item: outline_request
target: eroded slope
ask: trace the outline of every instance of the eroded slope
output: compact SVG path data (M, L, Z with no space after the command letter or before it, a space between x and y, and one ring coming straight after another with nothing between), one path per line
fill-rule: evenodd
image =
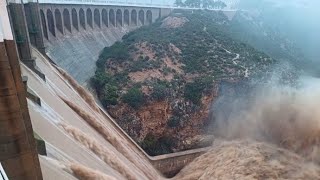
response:
M228 26L229 22L227 18L222 12L202 11L187 11L179 13L174 13L168 17L155 23L148 27L143 27L124 36L123 40L104 50L98 59L96 75L92 79L93 85L96 89L99 98L110 114L116 119L120 126L150 154L154 155L180 151L210 144L210 137L203 133L207 123L210 105L218 95L217 91L219 82L223 80L234 82L251 77L262 72L265 73L274 60L265 54L245 44L231 38L225 30Z

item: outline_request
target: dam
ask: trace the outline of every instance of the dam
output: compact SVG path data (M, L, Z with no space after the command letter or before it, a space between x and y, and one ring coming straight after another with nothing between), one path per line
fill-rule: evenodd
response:
M92 95L80 85L86 85L89 77L94 74L96 60L103 47L108 46L121 39L123 35L135 29L152 23L158 19L167 15L171 12L171 8L163 5L152 5L142 6L138 4L130 5L106 5L49 3L45 1L36 2L32 1L21 2L17 1L1 2L1 52L1 79L5 80L2 89L0 109L1 115L1 146L0 161L9 179L99 179L162 179L173 176L195 158L207 151L207 148L203 148L152 157L147 154L135 143L95 101ZM13 115L12 112L20 112L19 116ZM9 99L12 104L8 106ZM17 166L20 171L15 171Z
M229 21L236 24L236 32L249 37L248 29L243 31L238 26L243 22L261 26L260 20L256 21L245 12L239 12L232 9L197 11L202 8L173 7L166 0L149 2L140 0L130 1L80 0L8 0L0 2L0 179L47 180L118 180L127 179L148 180L239 179L320 179L319 136L320 132L319 117L320 79L316 77L297 78L294 70L286 69L274 62L272 57L228 35ZM89 78L99 70L107 74L109 69L118 67L112 65L112 61L124 60L138 70L132 75L140 83L139 78L154 78L152 72L159 72L161 78L178 84L179 88L173 96L183 100L162 107L160 102L170 102L168 96L174 94L161 94L164 84L158 84L159 96L150 98L142 99L155 106L155 112L148 109L143 114L143 120L151 123L142 125L159 134L171 133L169 137L173 139L176 132L187 122L183 137L175 142L187 141L186 135L195 136L199 134L192 132L213 125L210 142L200 147L188 142L186 147L158 153L163 155L150 156L147 148L134 136L129 136L121 121L130 118L115 118L111 108L102 107L90 90ZM256 72L269 76L275 66L279 66L285 74L284 80L291 80L298 83L300 87L294 87L278 82L262 82L263 86L250 87L245 83L236 82L238 77L247 78ZM151 42L159 37L166 42L155 48L156 53L165 56L156 60L164 64L148 63L157 58L144 42L140 43L148 35ZM178 113L189 116L185 119L171 118L172 104L179 108L185 106ZM183 65L189 66L189 70L197 69L204 78L198 78L196 73L185 77ZM115 47L117 56L103 56L104 52ZM134 47L138 44L136 52L124 57L128 47ZM221 83L212 85L218 78L228 81L225 88L221 87ZM119 106L112 106L128 115L134 106L123 110ZM187 108L204 116L191 116ZM125 86L119 81L125 92L129 89L141 89ZM233 85L246 92L237 97L238 91ZM196 102L208 105L202 109L196 106ZM156 142L155 149L163 148L161 143ZM141 47L146 51L147 56L139 52ZM218 101L224 105L215 109L211 105L220 105ZM268 36L261 27L262 37ZM165 116L154 117L164 111ZM215 116L206 118L207 112ZM113 86L105 83L102 88ZM158 28L166 28L165 34ZM178 60L183 55L188 59ZM104 91L108 96L113 91ZM227 97L223 97L221 92L226 92ZM231 4L239 1L229 0ZM167 133L162 127L170 129ZM263 38L263 43L270 42ZM119 77L115 72L112 77ZM129 97L139 94L134 92ZM125 101L124 106L131 105ZM236 15L235 21L230 21ZM202 123L211 120L215 122ZM168 51L161 51L167 47ZM117 101L123 100L120 96ZM178 85L168 84L172 87Z

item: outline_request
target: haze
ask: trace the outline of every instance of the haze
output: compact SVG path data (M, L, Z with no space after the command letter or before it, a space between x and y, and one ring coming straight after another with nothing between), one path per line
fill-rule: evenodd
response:
M320 39L319 33L320 31L320 24L318 19L320 16L319 8L320 2L316 0L296 0L292 1L282 0L243 0L239 2L238 8L253 11L251 10L256 10L266 19L270 26L279 31L282 35L287 36L290 41L294 42L296 46L302 50L307 59L318 62L319 60L320 51L319 53Z

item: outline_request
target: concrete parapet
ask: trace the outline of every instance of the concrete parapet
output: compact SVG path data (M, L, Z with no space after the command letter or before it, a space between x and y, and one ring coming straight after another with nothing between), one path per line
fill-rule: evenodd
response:
M0 77L1 81L0 94L0 160L6 172L9 179L41 180L42 176L32 131L32 127L27 106L25 90L21 77L19 62L15 45L14 40L5 40L4 42L0 42Z
M165 176L169 178L173 177L174 176L184 167L196 158L206 152L209 148L198 148L200 149L196 149L185 151L174 153L156 156L154 157L149 157L151 162L153 166Z

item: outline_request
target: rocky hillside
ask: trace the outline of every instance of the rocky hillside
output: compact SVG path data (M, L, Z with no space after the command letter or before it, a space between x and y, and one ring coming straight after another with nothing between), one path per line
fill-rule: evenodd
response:
M210 142L210 136L206 136L204 132L207 122L210 105L218 95L218 87L221 80L235 82L266 72L275 61L265 54L256 50L250 46L232 38L227 30L230 23L222 13L209 11L188 11L186 12L176 12L169 16L156 22L150 26L141 28L124 36L122 41L104 49L97 62L97 70L95 75L92 79L92 83L100 100L108 111L117 121L121 127L151 155L163 154L206 145Z

